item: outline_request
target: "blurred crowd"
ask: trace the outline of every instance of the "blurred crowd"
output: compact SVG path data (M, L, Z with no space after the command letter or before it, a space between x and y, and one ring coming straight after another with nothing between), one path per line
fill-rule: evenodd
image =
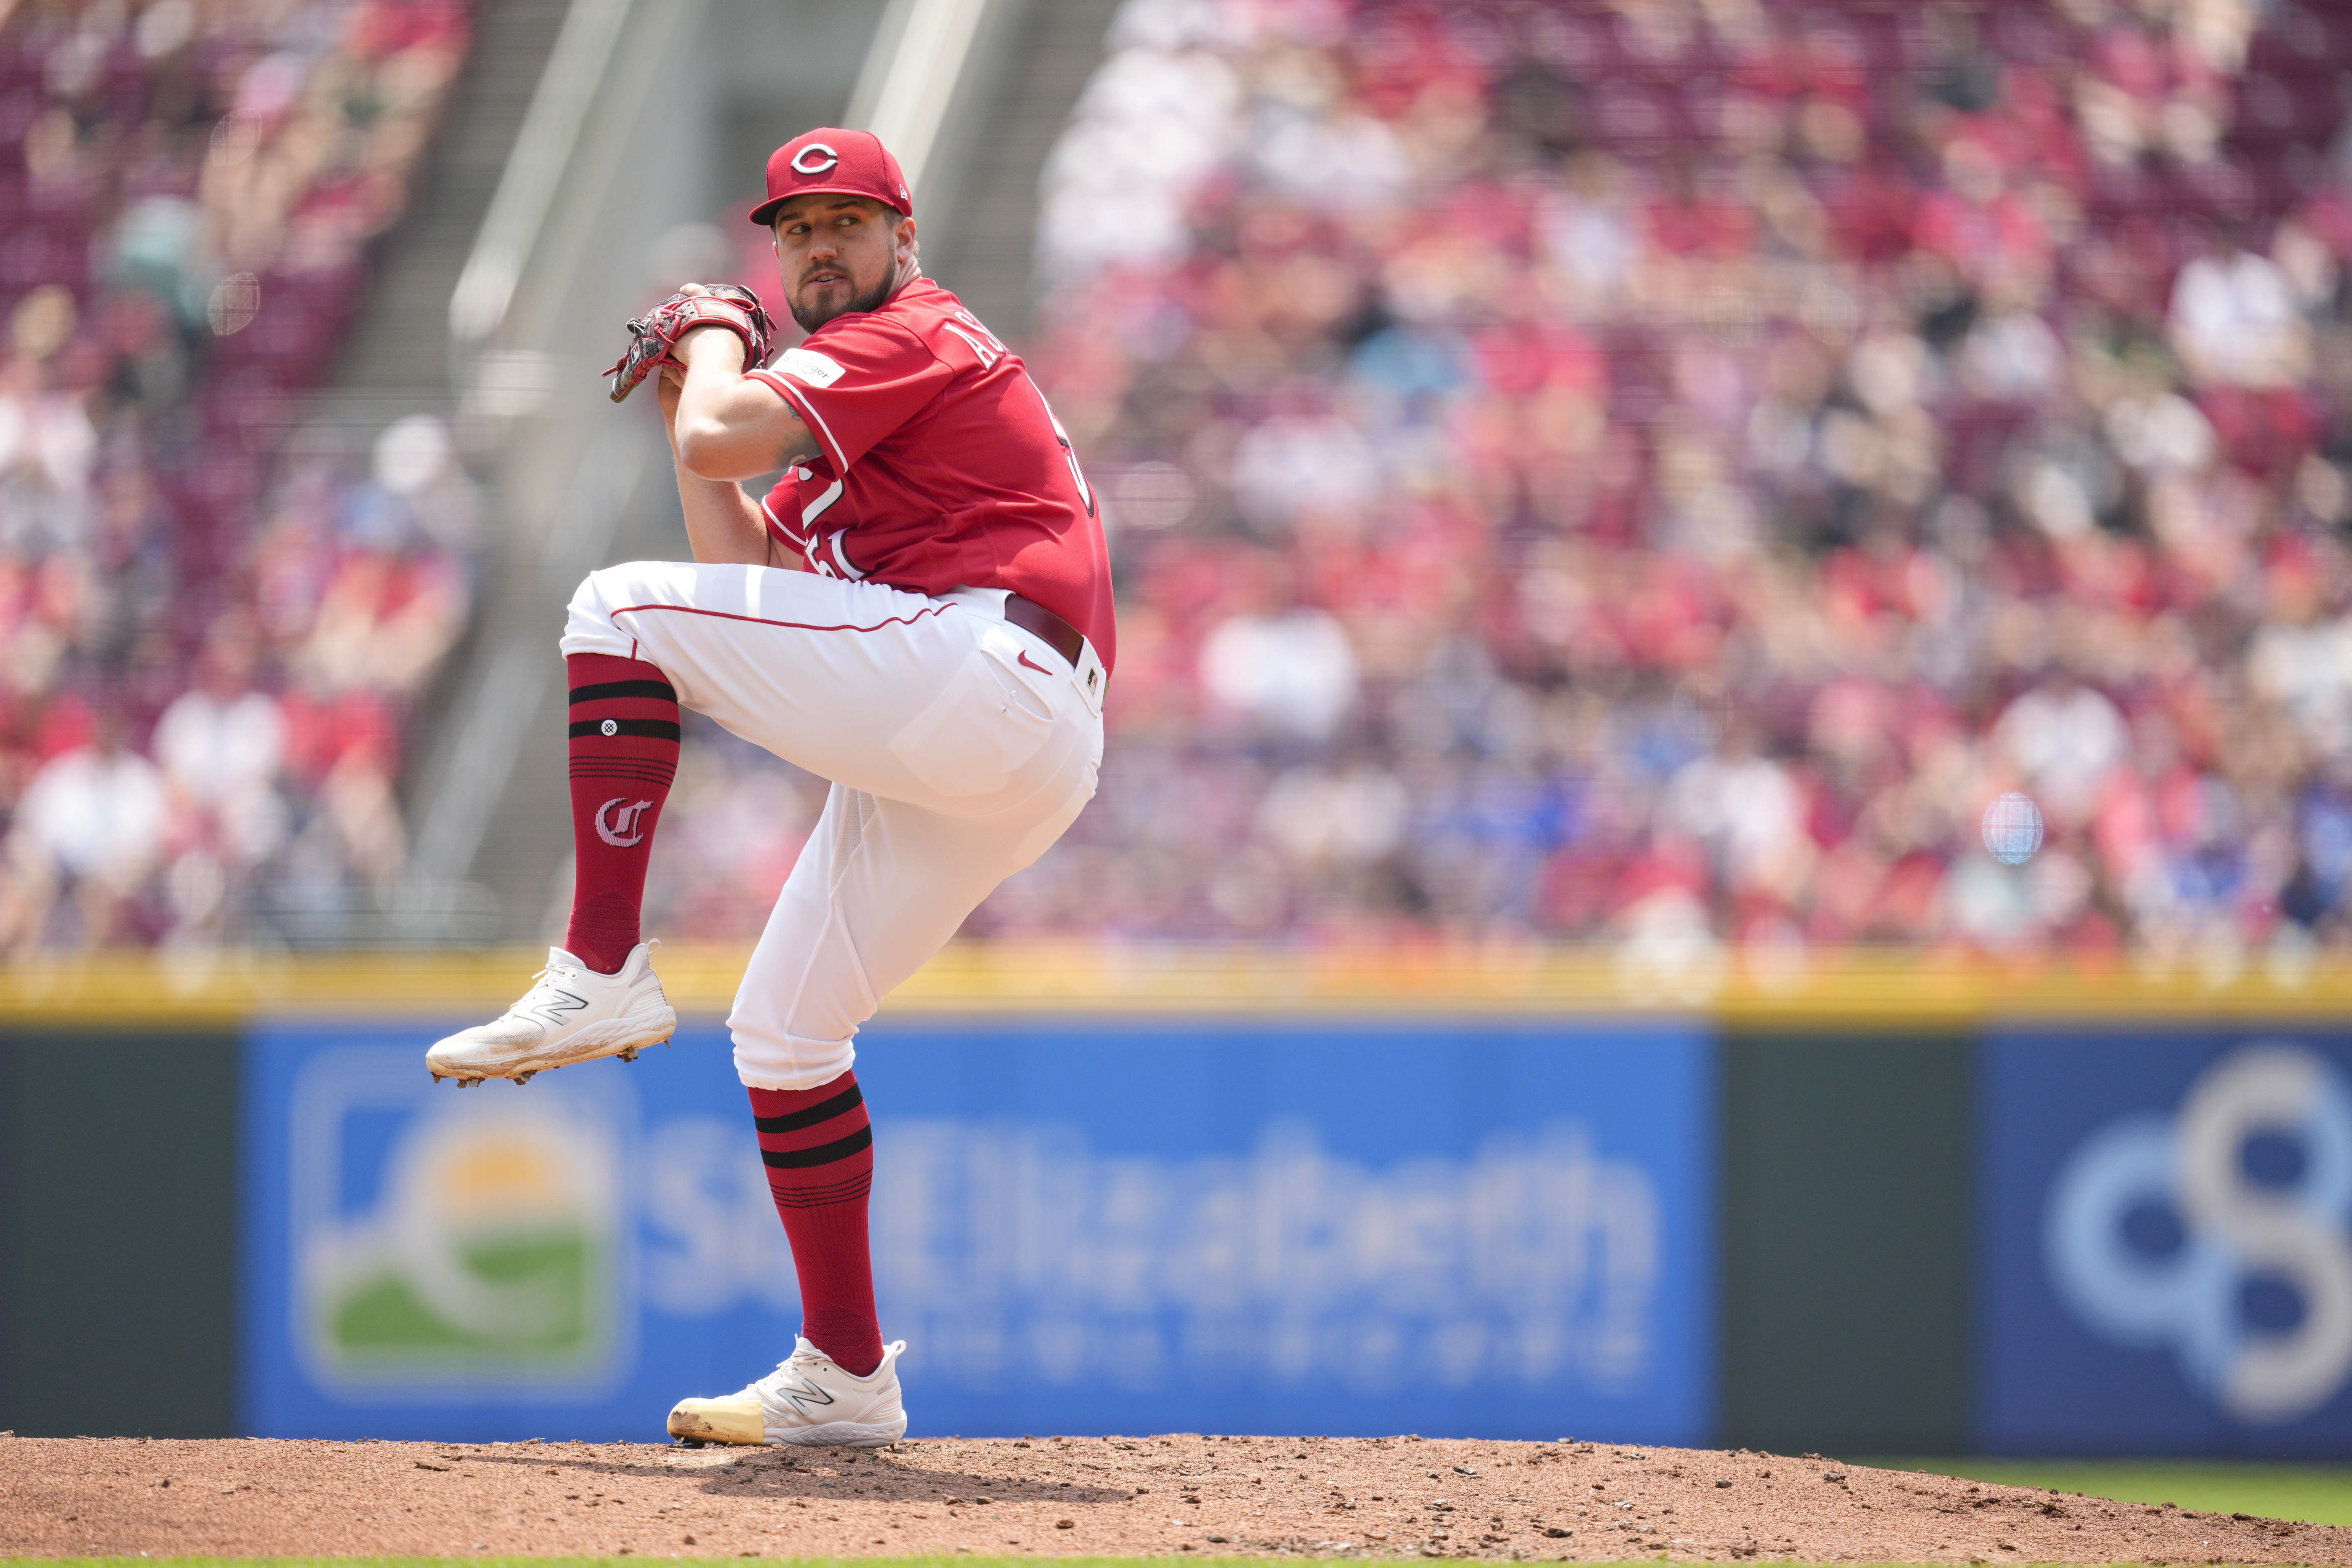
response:
M478 499L443 423L420 414L358 437L310 424L303 401L323 380L366 289L369 243L398 215L469 35L467 0L21 0L0 15L0 949L333 936L352 913L387 897L407 858L394 785L416 700L467 621Z
M1123 612L1102 793L1068 837L974 915L972 933L1315 942L1437 935L1602 941L1633 953L1788 961L1850 942L2291 966L2352 936L2352 12L2325 0L1131 0L1045 174L1032 363L1086 458L1111 532ZM420 700L467 621L479 500L446 426L423 415L351 437L304 415L364 293L370 243L397 215L468 35L466 0L19 0L0 36L0 947L331 937L401 878L406 840L393 787ZM698 726L648 898L655 930L740 939L756 927L814 818L817 785ZM2011 790L2038 804L2047 842L2017 868L1984 852L1981 814Z
M974 931L1299 941L1413 935L1548 936L1775 963L1824 943L1884 942L2211 963L2287 963L2352 940L2352 211L2346 133L2352 9L2321 0L1507 0L1473 6L1349 0L1131 0L1045 175L1034 366L1105 497L1123 607L1102 792L1069 837L975 916ZM2039 803L2047 845L2015 869L1984 852L1981 813L2011 789Z

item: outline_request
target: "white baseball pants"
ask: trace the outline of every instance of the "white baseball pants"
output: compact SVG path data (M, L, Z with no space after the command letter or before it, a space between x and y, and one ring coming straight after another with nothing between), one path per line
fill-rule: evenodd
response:
M738 1074L749 1087L793 1090L823 1085L852 1066L856 1031L888 992L917 972L1002 879L1033 862L1075 819L1094 793L1104 742L1100 711L1064 658L1034 634L1000 619L1003 593L971 589L940 599L874 584L750 565L633 562L591 574L572 600L562 651L633 657L661 668L685 706L833 784L822 817L786 882L752 955L729 1019Z

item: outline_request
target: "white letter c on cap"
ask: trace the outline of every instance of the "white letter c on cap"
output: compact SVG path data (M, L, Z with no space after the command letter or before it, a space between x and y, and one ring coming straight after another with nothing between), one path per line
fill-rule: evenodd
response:
M834 149L824 143L810 143L803 148L790 162L789 167L796 173L811 176L822 174L837 165L839 156ZM815 155L817 161L811 163L812 155Z

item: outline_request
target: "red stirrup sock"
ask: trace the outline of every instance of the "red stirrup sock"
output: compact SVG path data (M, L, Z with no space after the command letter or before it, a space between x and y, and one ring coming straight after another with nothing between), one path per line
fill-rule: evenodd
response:
M883 1348L874 1295L867 1218L873 1161L869 1119L853 1070L811 1090L749 1089L768 1181L789 1240L803 1304L803 1335L852 1375L867 1376L881 1363Z
M645 661L597 654L574 654L566 658L570 695L569 755L576 868L575 892L564 948L597 973L615 973L639 941L639 919L647 864L658 815L673 781L680 749L679 710L675 690L658 668Z

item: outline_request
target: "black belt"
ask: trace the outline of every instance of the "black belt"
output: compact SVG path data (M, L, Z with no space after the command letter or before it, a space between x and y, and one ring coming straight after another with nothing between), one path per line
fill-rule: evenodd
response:
M1051 610L1021 595L1008 592L1003 605L1003 619L1037 636L1060 654L1074 669L1077 666L1086 640L1075 627Z

